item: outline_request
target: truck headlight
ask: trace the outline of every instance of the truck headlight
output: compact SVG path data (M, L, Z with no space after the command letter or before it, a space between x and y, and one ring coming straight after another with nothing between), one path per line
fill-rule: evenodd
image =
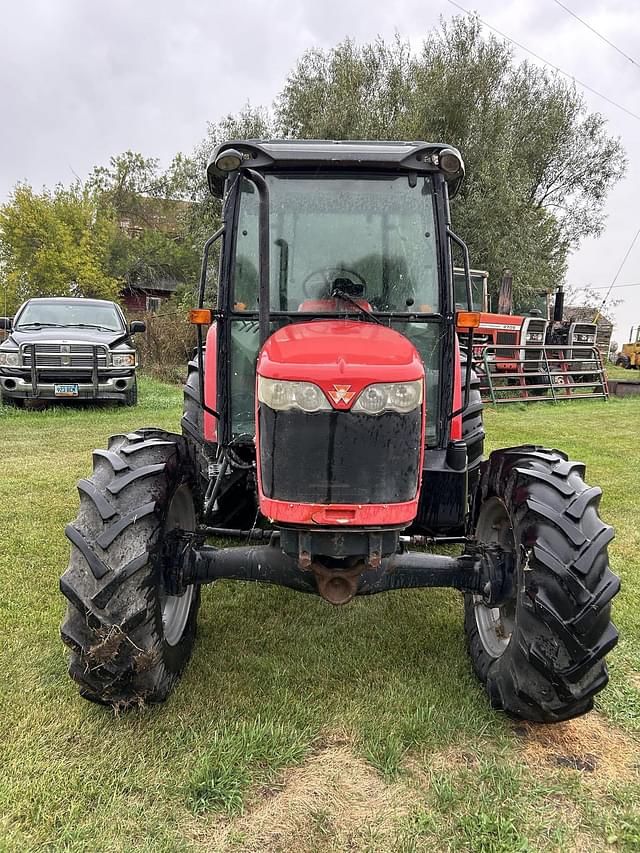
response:
M421 379L409 382L399 383L384 383L369 385L361 393L351 409L355 412L361 412L374 415L380 414L385 411L393 411L403 414L409 413L415 409L422 403L423 391L423 383Z
M20 363L19 353L16 351L0 351L0 366L7 366L9 367L18 366Z
M118 354L114 353L112 356L112 363L113 367L126 367L135 366L135 354Z
M277 380L259 376L257 386L258 399L274 410L281 411L292 409L299 409L308 413L331 409L330 403L318 385L308 382Z

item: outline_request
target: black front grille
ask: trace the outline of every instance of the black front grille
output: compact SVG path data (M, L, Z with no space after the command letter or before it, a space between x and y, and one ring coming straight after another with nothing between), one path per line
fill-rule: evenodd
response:
M64 373L59 371L38 371L38 382L45 384L88 384L92 382L93 376L92 371L80 371L76 370Z
M35 345L35 351L36 367L41 368L50 367L54 368L59 367L87 368L91 369L94 363L94 346L90 344L64 344L40 343ZM105 367L107 363L107 352L103 346L96 347L97 362L99 367ZM32 362L32 345L26 345L23 350L23 365L30 368Z
M286 501L329 504L367 504L398 503L413 499L417 493L422 430L420 408L408 414L388 412L375 416L344 411L319 412L310 414L294 410L277 412L262 404L259 414L262 489L266 497Z
M508 345L517 343L517 334L513 332L498 331L496 335L496 345ZM508 358L510 359L515 358L515 349L508 349L501 346L497 353L497 357Z

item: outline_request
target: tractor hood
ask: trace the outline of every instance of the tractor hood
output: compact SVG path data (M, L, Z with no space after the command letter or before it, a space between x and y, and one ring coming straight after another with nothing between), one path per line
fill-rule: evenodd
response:
M424 367L420 356L409 340L397 332L384 326L364 321L342 320L322 320L291 324L275 332L266 342L259 356L257 368L258 375L275 379L313 382L320 386L336 409L346 409L364 387L373 383L406 382L424 378ZM339 388L346 388L346 392L340 396L333 393ZM343 397L337 403L336 396Z

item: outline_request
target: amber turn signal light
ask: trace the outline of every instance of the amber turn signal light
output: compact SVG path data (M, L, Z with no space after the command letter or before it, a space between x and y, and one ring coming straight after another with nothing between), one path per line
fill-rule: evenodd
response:
M208 309L191 309L188 314L189 323L196 325L204 325L212 323L212 311Z
M458 311L456 317L456 325L460 328L476 328L480 326L480 312L474 312Z

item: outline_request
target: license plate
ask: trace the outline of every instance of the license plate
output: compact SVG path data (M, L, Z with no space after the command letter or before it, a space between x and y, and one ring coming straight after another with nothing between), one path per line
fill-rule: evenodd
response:
M79 392L78 384L54 384L54 392L55 396L70 397L74 397L78 396Z

